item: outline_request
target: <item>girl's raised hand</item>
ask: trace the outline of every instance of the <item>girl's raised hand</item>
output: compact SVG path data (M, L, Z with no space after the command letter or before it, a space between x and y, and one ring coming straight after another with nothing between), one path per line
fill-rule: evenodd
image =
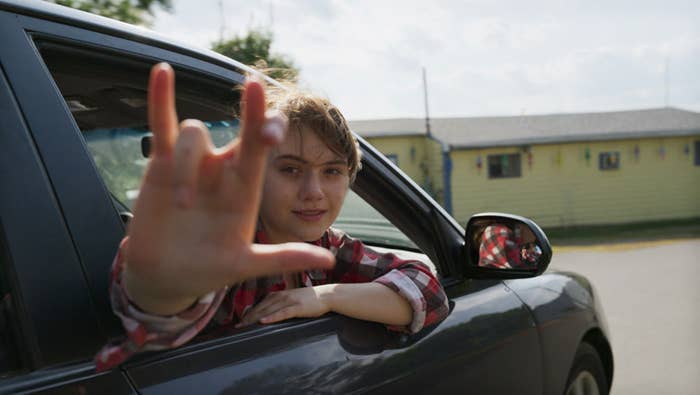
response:
M265 114L264 88L255 80L246 81L242 102L243 114L241 136L222 149L213 148L206 125L197 120L188 120L178 123L175 107L174 71L169 65L160 63L152 68L149 82L148 103L149 122L153 135L152 153L134 209L134 217L129 227L125 254L126 262L122 280L131 299L143 309L151 313L166 315L182 311L202 295L249 278L314 268L330 268L335 259L329 251L302 242L276 245L257 245L252 243L256 226L267 154L270 148L283 140L287 124L280 115Z

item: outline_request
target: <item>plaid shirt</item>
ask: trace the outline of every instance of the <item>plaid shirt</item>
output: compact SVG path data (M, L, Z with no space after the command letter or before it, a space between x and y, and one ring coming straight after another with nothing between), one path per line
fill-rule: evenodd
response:
M513 231L505 225L490 225L484 230L479 251L479 266L503 269L516 267L521 265L520 248L520 237L516 238Z
M100 349L95 358L97 371L102 371L116 366L137 352L168 349L183 345L206 328L236 324L250 308L265 298L269 293L286 289L286 283L281 275L247 280L237 285L212 292L202 297L188 309L174 316L159 316L145 313L131 303L121 283L121 275L124 265L122 250L128 239L124 238L112 266L110 293L114 313L120 318L128 336ZM391 253L379 253L366 246L359 240L351 238L341 231L330 228L313 244L329 249L336 257L336 266L329 270L311 270L300 273L300 285L306 287L334 283L355 283L378 282L394 290L407 299L413 310L413 319L408 327L387 326L390 330L415 332L444 319L449 312L448 301L442 286L426 264L415 260L404 260ZM266 243L266 237L260 230L256 235L256 242Z

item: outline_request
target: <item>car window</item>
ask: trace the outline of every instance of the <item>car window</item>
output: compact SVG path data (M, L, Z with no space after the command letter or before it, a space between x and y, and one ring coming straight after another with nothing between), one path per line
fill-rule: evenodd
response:
M151 134L147 127L147 80L151 63L136 59L80 49L51 42L39 42L37 46L84 138L103 181L120 208L130 210L138 192L139 185L147 163L146 150ZM240 95L231 83L177 69L177 112L182 119L193 118L204 120L210 127L212 140L218 147L233 139L238 130L238 121L235 115Z
M146 156L150 142L151 133L147 126L147 80L151 63L121 55L113 55L93 50L85 50L50 41L39 41L37 46L83 136L95 164L118 209L129 213L138 194L141 180L148 160ZM239 122L236 115L240 96L238 90L228 82L218 80L176 67L177 111L181 119L194 118L203 120L209 128L212 140L218 148L238 136ZM348 196L335 226L370 245L419 251L417 246L375 209L352 191Z
M347 196L340 213L336 221L333 226L343 230L354 237L361 239L366 243L378 246L392 247L411 250L418 251L416 244L397 228L379 212L354 192L350 191Z
M130 128L99 128L83 131L83 135L98 170L105 184L115 200L130 211L137 196L144 171L148 160L145 155L150 145L152 133L145 127L132 127ZM237 119L206 121L214 146L221 147L238 135L239 123Z

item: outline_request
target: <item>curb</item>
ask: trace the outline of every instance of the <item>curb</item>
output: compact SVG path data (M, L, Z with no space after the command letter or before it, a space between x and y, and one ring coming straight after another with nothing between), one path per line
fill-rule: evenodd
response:
M609 244L586 245L576 246L553 246L553 253L562 253L583 251L606 252L613 252L634 250L659 246L692 241L700 241L700 238L678 238L680 239L661 240L634 242L625 242Z

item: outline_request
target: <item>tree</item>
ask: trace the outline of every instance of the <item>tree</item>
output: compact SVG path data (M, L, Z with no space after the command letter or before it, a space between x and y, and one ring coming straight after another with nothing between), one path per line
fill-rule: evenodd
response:
M247 65L259 68L265 68L266 74L272 78L295 82L298 76L299 71L292 61L283 55L275 54L270 53L270 48L273 38L272 33L268 31L252 29L245 35L240 36L236 35L231 39L214 42L212 45L213 50Z
M153 15L153 8L157 5L169 12L172 10L172 0L46 0L57 4L74 8L129 23L139 25L150 25L150 19Z

